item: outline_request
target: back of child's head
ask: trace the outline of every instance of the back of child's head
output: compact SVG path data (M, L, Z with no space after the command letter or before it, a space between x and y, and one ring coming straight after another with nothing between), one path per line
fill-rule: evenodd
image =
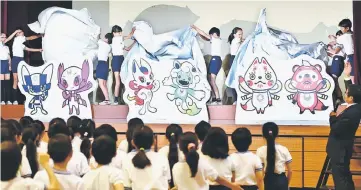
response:
M5 121L10 125L7 126L11 127L10 126L12 127L10 128L13 134L15 134L15 137L18 143L20 143L21 139L21 136L23 128L22 127L18 121L11 119Z
M197 175L198 168L199 154L197 153L198 145L198 139L196 134L192 132L185 132L180 138L179 142L179 146L180 150L184 153L186 160L186 161L190 168L191 172L191 177L195 177L196 173Z
M37 153L38 135L38 131L34 126L34 128L30 126L23 130L22 139L22 141L26 147L26 156L29 162L32 173L31 175L33 178L38 170L39 165L37 159Z
M34 122L34 120L29 116L26 116L22 117L19 121L19 122L22 126L23 128L27 128L28 126Z
M347 30L351 31L352 25L352 23L350 19L343 19L339 22L338 26L341 27L346 28L350 28Z
M182 127L181 127L177 124L172 124L168 126L166 130L166 138L168 139L169 143L169 149L168 158L171 171L175 163L179 162L178 157L179 157L178 152L178 144L177 146L180 137L183 133ZM171 185L173 186L173 181L171 181Z
M67 127L65 122L55 122L51 124L49 124L48 133L48 137L51 138L56 135L59 134L63 134L69 137L71 136L71 131L70 133L69 127Z
M139 118L133 118L129 120L128 123L128 129L131 128L136 128L138 126L143 126L144 124L144 122Z
M12 141L3 141L1 144L1 181L8 181L14 178L15 178L20 166L22 159L22 157L20 149L16 142Z
M237 128L232 134L231 138L232 140L233 145L234 145L238 152L244 152L248 151L249 147L252 143L252 136L250 131L246 128Z
M278 135L279 129L278 130L278 125L273 122L268 122L263 125L262 130L263 137L267 140L267 164L266 173L273 173L275 168L276 150L275 144L275 140Z
M101 135L95 139L92 145L92 153L97 163L102 165L106 165L110 163L111 163L112 159L116 154L116 141L114 141L114 139L107 135Z
M151 149L152 144L153 146L154 139L154 135L152 129L147 126L143 126L141 127L137 127L134 131L132 141L134 145L138 150L137 154L133 157L132 162L135 167L140 169L144 169L146 167L151 165L151 163L149 159L148 159L146 155L145 150Z
M95 128L95 124L93 120L89 119L83 119L78 130L78 133L81 135L82 141L80 148L81 152L89 159L91 155L90 152L91 142L89 138L92 138L94 133Z
M135 128L138 127L143 127L144 125L143 121L139 118L133 118L129 120L128 124L128 128L126 132L126 137L128 144L128 148L127 152L130 152L133 148L131 141L132 141L133 133Z
M45 131L45 126L43 122L39 120L34 120L34 123L39 124L36 126L40 128L38 128L39 134L40 135L42 136Z
M66 123L69 128L71 128L73 133L72 133L73 135L79 133L80 129L81 122L82 120L77 116L72 116L68 118L67 123Z
M72 145L69 136L62 134L57 134L50 138L48 145L48 153L53 161L56 163L60 163L66 161L67 158L72 155Z
M105 39L107 39L108 43L108 44L112 44L112 39L113 37L112 33L108 33L105 35Z
M16 142L16 140L15 135L16 137L14 130L13 130L11 125L7 123L2 122L1 125L1 142L8 141L12 141Z
M214 127L210 128L204 141L202 145L202 150L201 150L204 155L207 155L212 158L219 159L224 159L228 157L229 148L228 141L228 137L224 130L222 128L218 127Z
M103 124L101 125L95 129L94 134L94 139L95 139L103 135L107 135L113 139L115 141L117 141L117 133L114 127L108 124Z
M122 32L122 28L120 26L116 25L115 24L112 28L112 33L117 33Z
M216 34L219 38L220 36L220 29L216 27L212 27L209 31L209 35L211 35Z
M211 125L207 122L202 120L202 121L198 123L195 127L195 133L196 133L198 138L200 141L204 141L205 138L208 132L208 131L211 127Z
M235 37L234 35L237 34L238 31L243 31L242 28L238 27L234 27L236 28L233 28L231 33L228 38L228 41L230 44Z
M57 117L52 119L51 119L49 123L49 126L55 123L58 123L66 125L66 123L64 119Z

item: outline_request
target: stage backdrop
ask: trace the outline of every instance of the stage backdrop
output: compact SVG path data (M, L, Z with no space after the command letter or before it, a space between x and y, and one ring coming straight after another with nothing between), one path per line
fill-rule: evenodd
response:
M154 35L152 27L146 22L139 21L134 23L135 30L134 37L138 43L132 48L125 59L121 69L121 77L126 89L123 98L129 107L128 120L135 117L139 117L146 123L173 123L188 124L197 123L202 120L208 121L208 112L206 107L206 103L210 96L210 87L207 78L206 68L202 53L195 38L196 34L189 26L172 32L156 35Z
M93 65L90 59L84 58L73 58L71 59L64 59L64 61L50 61L39 67L35 67L29 66L26 62L22 61L18 67L19 80L18 85L21 92L26 96L24 116L30 116L35 119L38 119L45 122L49 122L52 118L59 117L67 120L70 116L75 115L83 119L87 118L91 120L92 114L88 94L92 91L95 85L95 82L93 78Z

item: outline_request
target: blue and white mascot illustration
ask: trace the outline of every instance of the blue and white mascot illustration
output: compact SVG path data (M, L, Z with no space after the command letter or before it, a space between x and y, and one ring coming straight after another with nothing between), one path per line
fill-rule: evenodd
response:
M46 100L48 96L48 92L51 87L51 81L53 70L53 64L49 64L42 72L43 73L33 73L31 74L25 65L22 66L21 71L22 80L23 84L22 85L25 92L33 96L28 105L28 107L33 110L29 114L33 115L37 113L39 108L42 114L46 115L49 113L44 109L43 105L43 101L45 101Z

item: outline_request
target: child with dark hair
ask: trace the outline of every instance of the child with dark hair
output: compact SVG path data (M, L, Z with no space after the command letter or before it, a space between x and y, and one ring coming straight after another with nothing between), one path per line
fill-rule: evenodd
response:
M138 127L134 130L132 143L136 150L131 152L124 158L123 163L124 183L125 187L130 187L134 190L141 189L151 189L168 190L168 183L171 177L169 166L167 159L162 155L158 153L151 150L154 140L154 135L152 129L147 126Z
M79 177L67 171L67 166L72 157L73 152L71 142L69 136L62 134L57 134L51 138L50 138L48 146L48 153L53 161L54 163L53 170L59 182L62 189L66 189L83 190L84 186L83 180ZM49 179L45 172L46 171L40 171L36 173L34 179L42 182L45 184L49 184Z
M274 143L276 138L277 138L279 130L277 124L272 122L268 122L263 125L262 130L262 134L268 144L257 149L257 154L261 159L262 162L265 167L265 173L264 182L266 190L288 190L289 186L292 176L292 170L291 166L292 158L290 153L287 148L279 144ZM287 177L285 174L287 167Z
M179 190L187 190L191 189L204 190L208 190L209 188L208 180L214 181L222 185L234 190L241 189L239 185L230 182L226 179L218 175L217 171L203 158L199 156L197 152L198 146L198 138L194 133L190 132L185 132L180 138L179 142L179 146L185 157L185 161L181 161L175 164L172 170L174 183L175 187Z
M42 140L45 134L45 126L42 121L38 120L34 120L34 123L38 125L33 125L38 128L39 137L39 141L38 152L41 153L47 153L47 149L48 143Z
M34 122L34 120L29 116L25 116L21 118L20 118L19 122L23 128L27 128L28 126Z
M233 144L237 150L237 152L230 155L230 159L231 158L235 166L235 182L241 184L244 190L264 190L263 171L263 167L261 159L256 155L250 151L249 152L249 147L252 143L252 136L250 131L246 128L237 128L232 134L232 140Z
M123 151L127 153L134 149L132 146L131 142L133 134L134 129L139 126L140 127L144 126L144 125L143 121L139 118L133 118L128 121L128 128L126 132L126 139L122 140L119 145L118 147L118 151Z
M195 133L200 141L199 146L200 151L202 148L202 144L208 132L211 127L211 125L207 122L202 120L202 121L198 123L195 127Z
M167 157L169 162L170 168L171 171L174 165L174 164L181 160L184 160L183 155L180 151L178 146L178 142L180 137L183 133L182 127L177 124L172 124L167 127L165 135L169 143L169 145L167 145L161 148L158 152L163 155ZM170 187L174 187L173 180L171 180L170 185Z
M33 178L36 173L39 169L39 167L37 155L38 134L38 132L36 128L34 128L28 127L23 130L22 139L22 141L25 146L23 150L24 150L23 154L24 156L24 152L29 162L31 169L31 177Z
M110 166L111 160L115 157L116 153L116 141L107 135L103 135L96 138L92 145L92 152L95 159L98 164L98 166L94 169L89 172L83 177L86 189L98 190L109 189L119 190L123 190L123 186L122 171L114 167Z
M94 132L94 139L97 139L98 137L106 135L113 139L116 143L117 141L117 133L115 129L115 128L108 124L102 124L102 125L96 128ZM126 153L118 150L116 154L112 159L109 165L118 169L122 169L122 159L126 157ZM98 166L98 164L93 155L90 159L89 164L91 167L92 168L97 168Z
M232 174L235 170L235 167L228 153L229 152L228 137L224 130L218 127L213 127L209 129L209 130L205 139L201 150L204 156L204 159L217 171L218 175L230 181L232 180ZM228 188L219 184L215 182L207 180L210 185L210 190L228 190Z
M30 178L25 178L17 177L17 172L22 162L22 157L20 149L16 142L12 141L5 141L1 143L1 189L12 189L16 190L25 189L34 189L40 190L47 189L51 189L56 190L61 188L54 174L49 165L49 157L45 154L39 155L39 162L45 170L46 174L49 179L49 185L45 186L45 184Z
M91 143L93 139L93 135L95 130L95 123L93 120L89 119L83 119L81 122L81 124L78 130L75 131L75 134L79 133L81 139L80 150L86 157L89 160L91 156L90 152L91 144Z
M209 65L209 72L211 76L210 78L210 82L213 92L214 96L211 101L212 104L220 104L222 103L220 97L218 88L216 84L216 77L220 70L222 66L222 58L221 60L222 52L222 41L220 37L220 31L218 28L214 27L211 28L208 34L201 30L197 27L193 25L192 24L192 28L196 30L199 35L205 40L211 42L211 53L212 57L210 62Z
M64 119L57 117L52 119L51 119L49 123L49 126L55 123L59 124L66 125L66 123Z

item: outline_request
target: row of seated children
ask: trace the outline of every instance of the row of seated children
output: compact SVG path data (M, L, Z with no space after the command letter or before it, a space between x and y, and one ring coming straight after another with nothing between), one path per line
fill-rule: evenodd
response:
M18 163L17 167L13 166L12 170L21 171L16 174L17 178L21 177L33 177L35 183L40 183L48 187L52 185L52 179L48 176L46 168L38 163L37 154L49 153L51 159L49 164L52 168L61 189L131 189L135 190L152 189L251 189L268 189L287 190L292 174L291 164L292 158L286 147L275 143L275 139L278 134L278 126L273 123L266 123L263 127L263 135L268 144L259 148L255 154L247 150L253 141L250 131L246 128L238 128L232 134L232 141L238 152L229 155L229 147L228 138L224 130L218 127L211 127L209 123L203 121L196 125L195 132L183 132L182 128L176 124L169 125L166 130L166 137L170 144L162 148L158 152L151 150L155 140L153 130L147 126L138 118L131 119L128 123L128 129L126 133L126 139L116 149L117 134L115 128L108 124L104 124L96 128L93 120L81 120L76 117L69 118L67 122L57 117L50 122L48 131L49 143L44 147L45 142L40 142L44 132L44 128L41 122L35 121L28 117L20 119L20 124L14 120L3 121L1 127L3 139L3 130L11 131L13 137L22 149L22 158L29 163ZM12 160L2 159L2 165L11 166ZM16 176L2 180L2 183L10 184ZM29 183L25 183L23 187L32 185ZM285 174L287 168L287 177Z

